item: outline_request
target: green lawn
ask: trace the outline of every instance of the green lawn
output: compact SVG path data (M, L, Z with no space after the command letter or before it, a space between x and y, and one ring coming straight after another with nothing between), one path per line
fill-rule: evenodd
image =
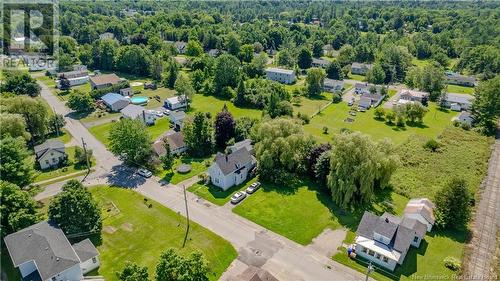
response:
M374 110L371 109L366 112L357 112L355 117L349 115L350 107L345 103L342 102L337 104L332 104L318 115L313 118L310 123L304 126L305 131L315 136L324 141L330 141L334 134L339 132L343 127L355 131L360 131L371 136L376 139L387 137L397 144L403 143L410 135L416 134L431 137L435 137L441 133L444 128L451 125L451 119L458 113L450 111L441 111L434 103L429 105L429 111L424 118L423 124L407 125L404 127L398 127L394 125L387 125L384 121L376 120L373 114ZM354 122L348 123L344 121L348 117L354 119ZM323 134L323 127L328 127L328 134Z
M473 95L475 91L475 88L473 87L468 87L456 85L447 85L447 92L452 93L469 94Z
M412 64L417 67L422 67L426 66L430 64L431 60L425 60L425 59L423 60L415 58L412 59Z
M149 199L146 203L144 197L132 190L102 186L91 188L92 193L103 210L103 222L102 241L97 246L100 256L101 264L97 274L103 276L108 280L117 280L116 273L122 269L126 261L131 261L143 266L148 266L150 276L154 276L155 267L161 253L170 247L175 248L185 255L196 250L201 251L208 262L210 271L209 280L217 280L237 255L231 244L215 234L193 222L190 223L190 229L187 239L186 246L182 248L186 227L185 218L154 201ZM151 209L147 206L152 203Z
M391 183L397 193L403 194L409 197L432 197L434 193L438 190L453 176L459 176L467 180L471 192L476 192L487 171L487 166L493 140L472 131L466 131L460 128L451 127L444 130L437 140L442 144L439 152L431 152L423 147L428 138L419 136L413 137L396 149L400 156L402 164L396 171L391 179Z
M112 125L116 122L110 122L102 124L96 126L90 127L89 130L97 139L107 146L110 144L108 138ZM146 127L151 137L152 142L162 134L171 128L169 126L170 122L167 116L156 120L155 125Z
M366 81L366 77L362 75L353 74L349 74L349 77L347 78L354 80L360 81L362 82Z
M294 111L295 116L298 112L305 114L309 115L310 116L317 112L323 107L332 101L332 98L333 94L329 92L322 92L321 96L313 98L305 97L301 97L300 99L300 103L293 103Z
M189 114L193 114L197 111L204 112L210 112L214 117L219 111L220 113L225 103L227 106L230 113L236 118L240 117L245 116L256 118L260 118L262 115L262 110L254 109L237 107L229 100L225 100L212 96L200 94L195 94L193 100L190 107Z
M164 170L160 172L158 176L164 180L173 184L176 184L183 181L193 177L194 176L198 175L203 172L208 168L207 163L211 164L212 156L204 158L191 158L183 156L176 159L174 163L172 171L166 171ZM176 168L182 164L187 164L191 165L191 172L183 174L176 171Z
M246 189L250 184L254 183L258 179L252 179L240 185L231 187L231 188L225 191L218 187L211 184L206 185L200 184L196 184L188 188L188 192L189 191L204 199L213 203L217 205L222 206L229 202L232 195L238 191Z
M82 171L87 169L86 165L73 164L74 162L74 156L75 146L65 148L68 155L68 161L69 165L65 167L59 168L54 170L50 170L40 171L34 180L35 183L41 181L66 175L73 173ZM91 166L95 165L95 159L96 158L92 157L91 162Z
M462 231L453 232L447 231L433 231L426 235L419 248L411 247L402 266L397 266L394 272L390 272L383 270L379 270L370 276L378 280L414 280L419 277L426 276L438 276L443 277L443 280L450 280L459 273L446 268L443 261L447 257L454 257L460 260L462 256L466 239L466 232ZM346 249L342 248L343 249L332 258L338 262L348 266L362 273L366 273L366 262L361 259L360 261L349 259L346 253Z

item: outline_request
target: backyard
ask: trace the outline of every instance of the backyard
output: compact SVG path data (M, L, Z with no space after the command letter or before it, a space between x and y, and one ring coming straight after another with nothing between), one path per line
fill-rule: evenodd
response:
M93 195L103 210L103 228L101 242L97 247L100 254L101 265L96 274L104 276L108 280L117 280L116 272L121 270L127 261L135 262L140 265L148 267L150 276L154 276L155 267L161 253L170 247L176 248L181 254L186 255L195 250L201 251L208 262L210 280L217 280L237 255L235 249L225 240L194 222L190 222L190 228L185 248L182 247L186 230L185 218L152 200L148 200L132 190L102 186L91 188Z
M176 184L193 177L205 171L211 163L213 157L211 156L203 158L190 158L186 156L182 156L176 159L173 165L172 170L163 170L157 175L162 179L173 184ZM191 171L187 173L180 173L175 169L182 164L189 164L191 167Z
M451 125L451 119L458 113L451 111L442 111L435 104L431 103L428 108L429 110L425 116L422 124L412 124L401 127L387 124L384 120L378 120L374 118L374 110L371 109L365 112L355 112L356 116L349 115L351 109L346 103L342 102L337 104L332 104L315 117L311 119L310 123L304 126L305 131L315 136L323 141L330 141L333 135L344 128L360 132L371 135L374 139L380 139L386 137L390 138L394 143L399 144L403 143L409 136L414 134L423 135L429 137L435 137L441 133L446 127ZM328 130L328 134L323 134L325 126Z
M194 112L210 112L213 117L219 112L221 111L225 104L232 115L236 118L244 116L256 118L260 118L262 115L262 111L258 109L245 108L237 107L229 100L224 100L213 96L200 94L195 94L189 110L189 114L194 114Z

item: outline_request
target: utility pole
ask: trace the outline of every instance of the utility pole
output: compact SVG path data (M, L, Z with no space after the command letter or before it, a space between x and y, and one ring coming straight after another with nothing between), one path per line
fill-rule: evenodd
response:
M84 151L87 167L88 173L87 171L87 176L90 172L90 165L87 152L86 144L82 136L82 144Z
M374 266L373 268L372 263L370 260L368 267L365 280L366 281L370 280L369 279L369 277L370 273L374 271Z
M53 111L55 115L55 121L56 133L58 137L60 136L58 122L57 118L58 118L57 114L54 107L53 106Z
M187 222L187 226L185 235L182 248L183 247L185 246L188 235L189 230L190 226L190 222L188 209L187 198L185 185L183 185L183 189L185 204L186 214Z

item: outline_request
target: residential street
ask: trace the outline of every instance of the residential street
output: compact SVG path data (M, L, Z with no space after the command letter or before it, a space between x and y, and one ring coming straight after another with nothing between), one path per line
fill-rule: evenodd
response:
M238 258L233 264L240 264L240 267L231 267L227 270L234 270L234 274L238 274L242 264L253 265L266 269L280 280L364 280L364 275L360 273L335 262L329 257L309 247L305 247L267 230L256 224L232 213L231 210L200 200L193 194L186 192L190 219L207 228L229 241L239 253ZM134 169L125 166L77 120L75 120L68 116L69 111L61 101L51 93L47 86L41 83L42 89L42 96L56 112L65 116L67 129L74 138L78 140L82 138L93 151L97 162L96 171L85 180L86 185L103 184L112 184L134 189L143 195L153 199L176 212L186 215L185 209L184 194L181 186L169 184L160 184L156 178L145 179L134 174ZM45 191L36 196L37 201L58 194L62 183L46 186ZM225 274L223 278L231 278L232 273Z

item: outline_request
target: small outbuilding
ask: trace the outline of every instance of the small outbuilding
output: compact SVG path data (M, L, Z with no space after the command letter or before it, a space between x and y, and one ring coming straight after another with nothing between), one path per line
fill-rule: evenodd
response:
M173 97L167 98L164 102L164 107L171 110L176 110L181 108L185 108L187 105L186 99L185 96L179 97L180 96L175 96Z
M124 108L129 104L129 100L123 96L119 94L115 93L108 93L101 97L101 99L108 108L112 111L119 111Z

